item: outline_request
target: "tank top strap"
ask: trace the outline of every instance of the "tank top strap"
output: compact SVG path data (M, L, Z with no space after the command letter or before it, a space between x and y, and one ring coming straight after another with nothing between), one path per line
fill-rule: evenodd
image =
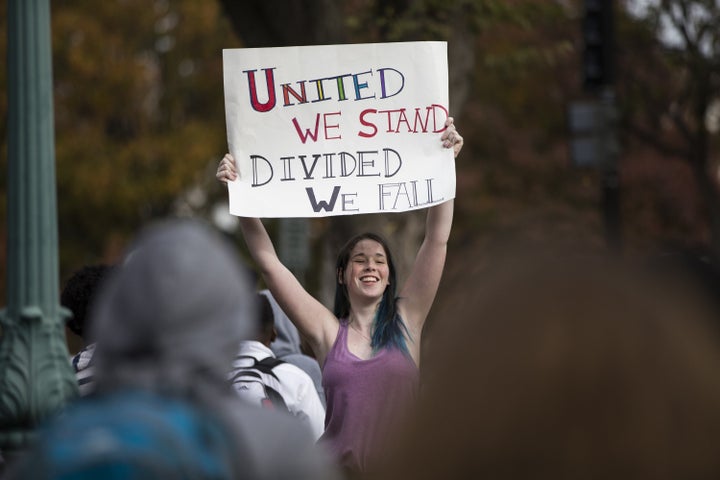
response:
M336 338L328 354L326 360L331 358L337 360L347 355L347 335L349 323L346 318L339 319L339 326Z

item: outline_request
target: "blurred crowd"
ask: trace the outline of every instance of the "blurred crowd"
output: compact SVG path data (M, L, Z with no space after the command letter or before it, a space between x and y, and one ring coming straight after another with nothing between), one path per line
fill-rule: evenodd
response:
M372 468L349 470L319 442L326 412L318 362L301 348L301 338L268 291L258 292L254 277L222 236L206 225L192 220L168 220L143 230L119 266L85 266L68 280L60 298L75 314L69 326L87 342L71 359L82 395L45 423L32 446L5 469L10 479L160 478L337 479L347 478L638 479L708 479L720 476L720 459L715 441L720 436L720 342L715 267L707 260L671 254L632 264L610 256L518 244L490 253L482 265L468 266L466 286L448 294L436 312L423 342L419 395L407 408L406 420L391 432Z

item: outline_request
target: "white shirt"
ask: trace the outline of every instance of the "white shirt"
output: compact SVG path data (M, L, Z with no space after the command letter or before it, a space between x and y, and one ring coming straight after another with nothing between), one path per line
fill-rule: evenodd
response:
M296 366L289 363L283 363L272 369L279 381L279 392L291 413L308 424L316 440L321 436L324 430L325 410L321 402L313 381L308 374ZM256 341L242 341L237 356L247 356L252 357L259 361L265 358L274 356L273 351L260 342ZM229 378L234 377L235 373L241 369L250 367L254 364L250 359L236 358L233 362L233 368Z

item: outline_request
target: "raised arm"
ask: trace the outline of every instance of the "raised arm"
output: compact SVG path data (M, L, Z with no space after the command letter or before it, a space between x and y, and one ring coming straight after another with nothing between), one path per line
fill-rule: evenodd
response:
M311 345L319 360L324 358L335 337L337 330L337 322L333 314L323 305L307 292L293 274L280 260L269 236L261 220L257 218L239 217L241 230L250 253L254 260L265 283L285 313ZM226 154L219 166L216 176L219 181L226 183L237 178L234 159L230 154Z
M452 224L454 203L452 199L440 204L429 208L427 213L425 235L410 273L406 282L400 293L399 309L414 338L418 339L437 292L445 263L448 242ZM453 148L456 158L463 145L463 139L456 130L451 116L446 123L448 127L440 138L445 148Z

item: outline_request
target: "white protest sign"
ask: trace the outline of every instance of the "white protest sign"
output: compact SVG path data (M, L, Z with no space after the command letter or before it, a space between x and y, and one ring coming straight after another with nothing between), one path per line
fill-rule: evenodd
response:
M236 49L223 50L224 87L229 151L235 159L239 178L228 185L231 215L254 217L306 217L404 211L427 207L455 198L455 168L452 150L443 148L440 139L448 113L447 46L445 42L400 42L396 43Z

